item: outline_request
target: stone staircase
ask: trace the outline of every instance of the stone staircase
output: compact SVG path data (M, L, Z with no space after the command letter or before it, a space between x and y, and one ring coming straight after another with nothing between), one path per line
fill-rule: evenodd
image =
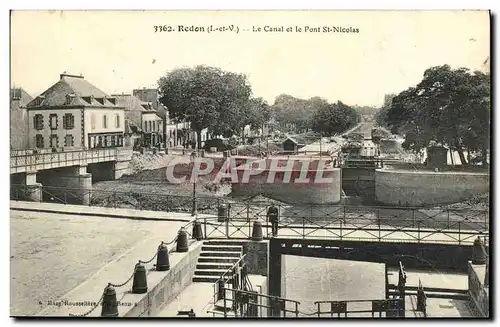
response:
M221 275L234 265L243 255L243 243L239 241L211 240L212 241L205 241L202 246L201 252L199 257L192 282L214 283L219 279ZM228 273L228 278L232 277L231 273Z

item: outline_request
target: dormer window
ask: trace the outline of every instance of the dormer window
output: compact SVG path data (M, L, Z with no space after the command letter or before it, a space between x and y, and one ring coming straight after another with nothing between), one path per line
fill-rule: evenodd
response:
M86 96L81 98L83 99L83 100L88 103L91 104L92 99L91 98L91 97Z
M116 98L108 98L106 99L114 105L116 105Z
M66 98L65 105L70 105L73 101L73 100L75 97L75 95L73 94L70 94L66 95Z
M36 98L35 101L35 106L41 106L43 102L43 101L45 98L44 96L40 96Z

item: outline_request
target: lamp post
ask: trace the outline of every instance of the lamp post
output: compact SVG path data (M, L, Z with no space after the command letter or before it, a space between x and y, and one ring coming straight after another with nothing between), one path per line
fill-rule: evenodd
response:
M196 192L196 180L197 176L193 176L196 178L193 178L193 186L192 205L192 211L191 216L197 216L197 211ZM191 174L193 174L195 166L195 161L197 156L197 152L195 151L194 150L191 154L192 170Z
M320 140L319 138L320 144L320 161L322 157L322 134L320 134Z

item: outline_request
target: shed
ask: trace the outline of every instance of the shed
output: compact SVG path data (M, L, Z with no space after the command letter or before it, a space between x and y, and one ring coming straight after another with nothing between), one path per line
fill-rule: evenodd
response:
M290 137L288 137L288 138L284 140L282 144L284 152L285 151L290 152L294 152L298 151L298 149L306 145L304 144L306 143L302 143L298 140L294 138Z

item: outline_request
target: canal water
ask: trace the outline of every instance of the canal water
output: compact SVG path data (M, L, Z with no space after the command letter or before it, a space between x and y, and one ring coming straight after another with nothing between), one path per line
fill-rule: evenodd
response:
M352 261L294 256L284 256L283 264L285 283L284 297L302 302L299 307L302 317L317 311L314 301L332 300L336 301L359 300L377 300L385 298L385 269L384 264L359 262ZM371 307L369 303L352 303L347 305L349 310L363 310ZM325 305L321 307L322 311L330 309ZM293 309L294 307L287 304L287 308Z

